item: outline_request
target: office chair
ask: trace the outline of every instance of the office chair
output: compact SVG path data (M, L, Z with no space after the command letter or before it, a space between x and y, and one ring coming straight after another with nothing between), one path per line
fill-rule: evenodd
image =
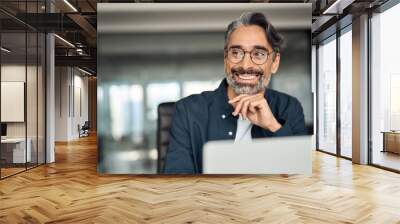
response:
M79 124L78 125L79 134L79 138L81 137L85 137L89 135L88 131L89 131L90 128L89 121L85 121L84 125L81 128Z
M157 133L157 150L158 154L157 165L157 173L162 173L163 170L165 165L165 159L167 151L169 144L169 139L170 135L169 131L171 126L172 121L172 117L175 111L175 102L165 102L167 103L163 103L159 104L158 109Z

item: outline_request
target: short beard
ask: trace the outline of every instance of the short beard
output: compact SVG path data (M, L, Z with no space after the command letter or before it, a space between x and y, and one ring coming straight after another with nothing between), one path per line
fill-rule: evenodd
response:
M246 94L249 95L253 95L259 93L263 91L267 88L269 81L270 77L269 76L267 81L266 77L263 73L259 75L257 84L253 85L241 84L237 83L237 82L234 77L236 72L235 71L231 71L227 76L227 82L232 88L236 95Z

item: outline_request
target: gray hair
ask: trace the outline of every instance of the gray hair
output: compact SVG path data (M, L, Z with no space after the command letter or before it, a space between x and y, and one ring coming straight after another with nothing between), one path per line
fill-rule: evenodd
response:
M245 25L256 25L262 28L265 32L268 43L269 43L275 52L280 52L281 49L284 41L283 37L278 33L272 25L262 13L256 12L247 12L242 14L239 18L233 21L229 24L225 33L225 47L226 49L231 34L240 26Z

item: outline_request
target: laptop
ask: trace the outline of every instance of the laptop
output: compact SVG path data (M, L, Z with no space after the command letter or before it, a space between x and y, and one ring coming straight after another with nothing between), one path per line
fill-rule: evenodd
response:
M206 143L203 148L203 173L206 174L297 174L312 175L312 135L306 136L298 136L252 139L252 143L240 142L234 144L232 140L227 140L211 141Z

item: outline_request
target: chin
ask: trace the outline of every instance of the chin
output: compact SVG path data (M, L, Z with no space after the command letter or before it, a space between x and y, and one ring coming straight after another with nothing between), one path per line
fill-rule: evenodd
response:
M264 89L256 88L259 86L255 85L240 85L240 84L233 87L234 92L238 95L245 94L250 95L254 95L261 92Z
M227 77L228 84L231 86L236 95L246 94L249 95L253 95L262 92L266 88L264 85L262 80L261 80L259 76L255 81L251 80L244 80L244 81L234 75L232 75Z

